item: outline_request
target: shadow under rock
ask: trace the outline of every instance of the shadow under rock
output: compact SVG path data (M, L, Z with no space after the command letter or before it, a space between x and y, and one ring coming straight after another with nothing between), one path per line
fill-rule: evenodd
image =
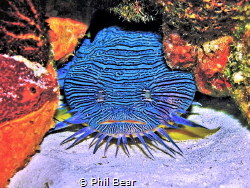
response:
M201 93L197 91L194 100L195 101L201 103L202 107L205 108L213 109L217 111L223 112L232 116L236 119L238 119L243 126L248 126L248 130L250 130L250 128L245 117L243 116L241 112L238 108L234 101L231 97L217 97L219 98L209 96Z

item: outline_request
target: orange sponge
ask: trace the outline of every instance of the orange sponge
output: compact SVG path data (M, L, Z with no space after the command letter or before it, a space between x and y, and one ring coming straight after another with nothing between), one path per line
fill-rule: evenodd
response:
M48 64L46 68L37 63L29 61L21 56L16 56L0 55L0 67L2 75L0 81L0 152L0 170L0 188L5 187L8 183L8 179L12 177L16 171L25 166L29 157L34 154L45 134L54 125L53 116L58 105L59 90L58 86L56 73L52 65Z
M12 177L19 169L23 168L28 161L30 156L34 154L44 135L49 129L53 127L54 123L53 118L52 118L55 111L58 106L58 100L57 98L52 101L49 101L44 105L37 111L31 113L21 118L20 118L0 124L0 156L1 160L0 167L1 171L0 176L0 187L5 187L8 183L8 179Z
M50 43L51 43L54 54L54 60L61 60L63 61L68 58L69 55L73 54L73 52L78 43L78 39L83 37L88 27L88 25L87 24L76 21L69 18L52 17L46 20L50 27L49 33Z

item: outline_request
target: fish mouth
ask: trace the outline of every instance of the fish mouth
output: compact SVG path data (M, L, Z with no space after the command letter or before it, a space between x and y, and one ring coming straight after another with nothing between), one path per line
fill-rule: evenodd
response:
M98 124L110 124L119 122L123 123L127 123L140 124L147 124L145 122L134 120L105 120L107 121L103 121Z

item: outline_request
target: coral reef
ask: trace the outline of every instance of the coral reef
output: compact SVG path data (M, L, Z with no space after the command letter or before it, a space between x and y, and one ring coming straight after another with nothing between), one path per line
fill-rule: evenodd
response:
M7 175L0 179L6 181L18 167L23 167L25 156L32 154L45 133L53 123L51 119L57 104L58 90L54 70L51 64L51 48L49 41L53 46L55 60L65 61L78 43L78 38L83 36L87 27L78 29L79 33L70 35L63 28L65 39L61 35L56 36L60 27L50 23L50 42L48 38L48 25L45 21L43 10L46 10L46 17L57 17L57 22L61 23L70 18L70 23L76 23L89 25L95 11L101 9L112 13L131 23L158 21L162 28L159 32L163 33L163 42L166 61L171 68L185 70L193 73L196 80L196 84L199 91L212 96L231 96L237 104L250 124L250 65L249 61L250 31L250 6L247 0L228 1L200 0L195 1L189 0L180 0L176 1L170 0L81 0L71 1L62 0L52 1L18 0L11 1L4 0L0 1L0 53L5 55L0 56L2 74L4 75L1 80L0 93L1 105L0 110L3 115L1 119L1 143L5 143L8 147L0 148L0 155L13 156L1 169L14 168L5 171ZM74 42L70 44L65 52L61 53L62 49L55 47L71 38ZM15 164L9 164L20 155L24 156ZM35 137L27 136L26 131L30 131L30 135L38 133ZM17 133L22 134L21 140L16 140ZM5 149L11 148L17 153L11 153ZM20 141L31 143L26 147ZM14 148L15 142L19 143L18 148Z
M193 46L186 41L182 39L181 38L177 33L173 33L166 36L165 37L163 41L165 56L168 62L168 64L171 68L175 69L179 69L186 70L186 69L191 70L195 65L194 61L195 63L197 60L197 48L194 46Z
M117 6L110 8L111 11L128 21L141 22L139 21L146 22L151 21L155 19L153 15L156 15L155 3L149 1L145 1L137 0L139 1L130 0L120 2Z
M57 75L50 61L50 46L47 37L47 28L42 10L38 1L32 2L32 0L17 1L19 0L11 1L4 0L0 2L0 34L1 38L0 45L0 68L1 72L0 85L0 140L1 144L0 149L0 157L2 161L0 165L1 172L0 177L0 187L5 187L8 183L8 179L12 177L16 171L24 167L29 157L34 154L42 139L45 134L54 124L53 117L55 110L58 106L58 102L59 90L57 80Z
M230 51L230 46L234 39L230 36L224 36L226 37L221 37L212 41L207 42L203 43L199 49L198 47L198 55L197 64L195 68L193 69L195 77L198 90L206 94L219 97L224 96L229 96L228 88L230 88L230 84L223 73L227 64Z
M234 33L234 29L238 24L242 22L241 20L235 20L233 16L245 16L246 12L241 8L248 4L248 0L232 1L226 0L220 1L208 0L204 0L190 1L192 0L172 1L173 0L167 1L161 0L157 2L164 6L163 17L163 31L165 36L166 36L173 32L177 32L181 37L183 39L187 41L193 45L200 45L207 41L210 41L218 38L222 36L231 35Z
M46 29L46 25L44 21L42 8L37 0L35 3L30 0L20 1L17 0L13 1L1 0L0 7L0 34L1 38L0 43L0 53L2 54L17 55L21 55L26 58L32 61L37 62L45 66L49 59L50 47L49 43L47 39Z
M67 60L69 55L71 55L78 43L78 39L83 38L84 34L85 34L88 27L88 25L71 19L70 18L51 17L45 21L49 24L50 29L49 32L49 39L52 46L52 50L54 55L54 60L57 61L59 60L63 62Z
M229 58L229 60L226 66L227 66L224 72L224 74L229 81L231 85L230 90L229 88L230 95L235 101L239 107L241 111L247 119L249 124L250 124L250 23L245 24L247 25L240 26L244 28L243 29L243 30L239 36L238 40L235 40L234 44L231 48L231 52ZM243 28L239 28L240 31ZM250 12L249 10L249 14L250 16ZM250 6L249 9L250 11Z
M177 9L175 11L171 10L171 14L175 14L179 19L178 24L174 27L164 20L165 28L163 25L163 30L165 33L164 43L165 47L165 55L169 65L173 68L176 69L188 70L193 72L196 80L196 84L199 91L206 94L217 97L226 96L231 96L235 101L250 124L249 81L249 73L250 69L249 62L249 25L250 7L248 2L242 1L235 3L225 1L218 3L212 4L212 1L206 1L204 5L194 5L190 6L190 1L188 5L189 8L180 9L179 15ZM199 13L206 13L207 10L211 16L213 12L222 16L216 19L212 16L204 18L199 17ZM185 17L188 21L188 26L193 29L189 30L188 34L183 31L179 28L181 27L185 28L185 24L181 22ZM203 20L207 24L206 27L202 27L196 28L196 23L203 24ZM191 13L199 7L201 10L193 13L193 16ZM169 4L165 7L173 6L173 2ZM180 3L184 6L184 1Z
M220 37L220 38L210 41L204 43L199 46L189 44L188 42L183 40L179 35L175 34L171 34L164 38L164 45L165 55L168 63L171 68L176 69L188 70L193 72L196 80L196 84L199 91L205 94L218 97L229 96L228 90L230 85L223 73L227 64L230 51L230 46L233 41L233 37L229 36Z

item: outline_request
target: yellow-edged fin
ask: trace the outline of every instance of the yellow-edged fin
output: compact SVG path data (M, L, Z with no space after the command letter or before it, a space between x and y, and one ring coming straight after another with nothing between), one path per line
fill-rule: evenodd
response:
M178 140L180 141L192 139L197 139L204 138L217 132L220 128L211 129L207 129L198 127L192 127L183 125L178 129L166 128L166 126L162 126L160 125L159 127L165 128L165 129L170 137L174 140Z
M65 113L70 110L66 107L65 108L59 109L57 109L54 117L56 120L63 121L71 117L72 115L69 113Z

